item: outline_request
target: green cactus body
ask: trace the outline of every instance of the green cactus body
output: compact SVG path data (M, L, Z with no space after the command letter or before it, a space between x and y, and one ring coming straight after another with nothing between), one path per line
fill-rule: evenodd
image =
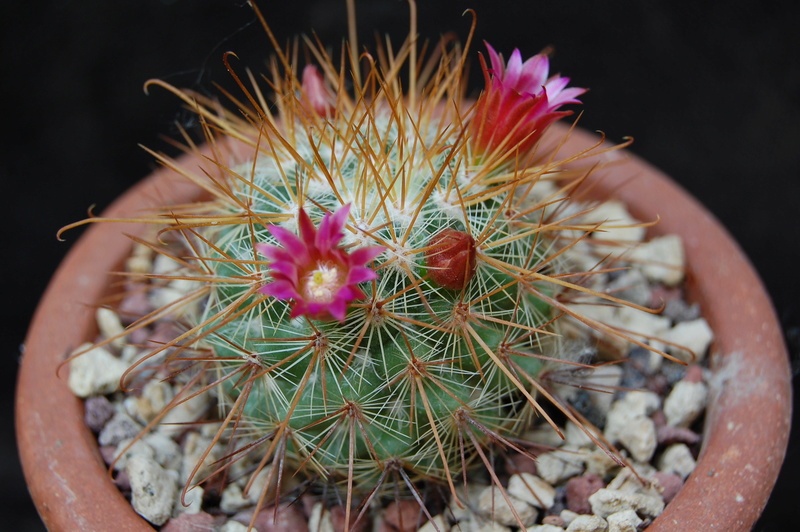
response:
M493 170L471 168L469 149L451 126L454 114L443 109L418 116L398 115L386 104L360 108L348 119L309 129L302 121L292 124L295 135L289 148L274 142L258 151L257 158L234 166L225 215L244 218L249 223L209 226L202 230L206 256L214 287L203 313L207 324L200 335L218 358L224 393L230 403L246 392L241 419L264 435L283 431L294 459L331 478L347 478L351 468L363 489L370 489L389 467L401 467L415 477L440 479L456 474L474 458L473 442L486 443L491 435L509 435L519 430L530 416L531 383L544 367L539 355L552 356L553 309L543 301L553 296L554 288L539 289L533 275L558 272L558 261L550 258L553 239L541 232L542 212L519 192L541 176L542 170L516 173L503 166ZM343 322L290 318L290 304L252 292L252 284L225 281L264 273L253 250L253 242L277 243L266 227L271 222L296 231L296 214L301 205L315 223L347 202L351 207L343 248L378 244L386 249L372 264L379 278L361 287L368 298L351 305ZM462 291L438 286L428 275L424 252L433 237L448 228L475 238L476 268Z

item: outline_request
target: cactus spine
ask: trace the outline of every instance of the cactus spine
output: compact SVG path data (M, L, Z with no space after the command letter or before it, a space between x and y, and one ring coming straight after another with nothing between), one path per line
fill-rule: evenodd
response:
M200 304L177 318L186 331L136 364L137 369L161 366L160 376L184 372L188 383L185 397L214 389L222 409L217 440L229 439L228 463L247 453L259 453L261 468L272 461L276 476L297 471L347 487L348 513L352 497L370 497L398 482L413 492L421 479L449 485L451 492L476 461L491 469L486 449L494 445L508 446L534 415L546 415L536 398L546 390L540 374L567 356L561 351L560 322L571 313L565 301L588 290L575 283L569 256L586 247L585 236L598 227L572 223L579 212L564 199L572 184L552 185L567 174L554 141L540 140L544 131L584 89L566 89L566 78L547 78L536 96L510 86L510 77L532 67L547 77L546 58L522 65L517 51L506 66L491 47L486 89L474 106L463 98L463 50L445 45L421 69L415 42L411 38L395 52L382 47L363 73L353 60L337 66L319 47L308 45L321 70L308 66L301 78L282 51L273 64L274 108L267 104L261 89L238 80L246 101L233 113L202 96L156 81L150 82L176 94L199 116L211 155L204 171L189 168L162 154L157 158L203 188L211 199L188 206L169 208L169 230L184 236L183 269L172 278L195 282L199 288L182 302ZM334 308L334 291L347 288L347 305ZM502 123L496 116L516 116L516 123ZM349 270L348 257L365 259ZM405 85L401 72L407 64L411 72ZM360 271L351 283L347 272Z

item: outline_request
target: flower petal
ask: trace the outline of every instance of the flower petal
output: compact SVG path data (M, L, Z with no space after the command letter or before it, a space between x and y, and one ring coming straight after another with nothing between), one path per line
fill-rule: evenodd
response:
M277 299L282 300L299 299L300 297L295 288L294 283L284 280L277 280L262 286L259 290L259 292L269 296L275 297Z
M323 253L337 245L344 236L343 230L349 215L350 207L350 203L341 207L334 214L326 213L324 216L316 236L316 247Z
M570 79L556 75L549 78L549 58L543 53L529 58L523 62L521 52L515 48L506 64L501 56L486 42L491 65L489 69L481 57L481 64L486 82L485 88L478 101L469 127L470 141L478 157L495 151L502 161L506 154L514 152L525 153L533 148L550 124L572 111L558 109L563 105L581 103L576 99L587 90L575 87L567 88Z

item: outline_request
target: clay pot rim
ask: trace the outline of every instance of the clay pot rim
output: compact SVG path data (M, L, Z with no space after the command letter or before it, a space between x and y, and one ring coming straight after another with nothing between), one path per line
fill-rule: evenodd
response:
M716 335L712 356L712 406L708 411L704 444L695 471L662 515L647 529L651 532L716 528L720 530L749 530L762 511L773 488L787 449L791 415L791 371L779 323L764 287L747 258L720 223L690 195L661 172L629 153L614 152L597 160L625 157L624 166L616 166L614 172L598 171L593 177L594 189L601 197L612 195L625 203L634 216L647 221L657 212L661 219L652 234L681 234L688 261L687 286L692 301L697 301ZM108 515L116 532L154 530L138 516L112 483L97 449L95 438L83 422L82 402L74 397L55 369L68 352L96 334L91 303L105 294L107 273L130 251L131 242L119 235L141 233L142 226L127 224L100 224L92 226L70 250L43 296L28 333L17 385L16 424L18 446L29 490L48 531L109 529ZM172 172L162 168L120 197L104 214L110 217L197 197L197 188L179 180ZM597 136L575 129L564 149L571 150L595 144Z

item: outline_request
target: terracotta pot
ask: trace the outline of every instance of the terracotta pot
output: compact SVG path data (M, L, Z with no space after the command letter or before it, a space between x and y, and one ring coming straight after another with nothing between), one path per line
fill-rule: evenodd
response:
M626 202L632 214L644 220L662 218L652 234L674 233L683 236L689 266L687 286L690 300L697 302L716 335L710 361L715 375L703 446L696 469L678 495L648 531L749 530L763 509L776 480L786 450L791 414L791 374L779 324L762 284L745 256L718 222L690 196L662 173L635 157L626 155L627 160L609 172L598 172L595 189L600 195L612 195ZM113 484L98 451L94 436L83 422L83 403L72 395L66 384L66 369L57 374L56 369L68 352L96 335L92 305L108 292L108 271L118 268L131 249L130 242L121 233L141 234L143 227L127 224L99 224L90 228L69 253L45 294L36 313L27 338L18 383L16 411L18 441L24 472L38 511L49 530L70 532L95 530L144 531L153 529L135 513ZM178 182L171 174L160 170L124 195L104 215L111 217L134 213L150 206L189 201L198 194L195 188ZM596 136L576 130L565 150L573 150L596 143Z

